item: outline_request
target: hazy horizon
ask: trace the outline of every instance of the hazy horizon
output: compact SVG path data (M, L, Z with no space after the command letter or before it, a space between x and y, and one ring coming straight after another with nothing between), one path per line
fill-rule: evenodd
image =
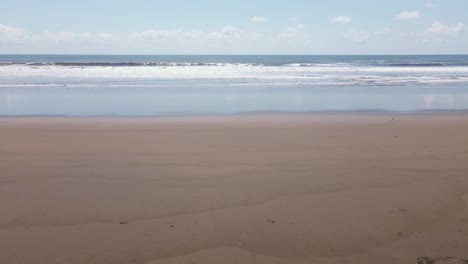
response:
M197 53L189 54L180 53L178 54L162 54L128 53L80 53L16 53L0 53L0 56L32 56L36 55L41 56L321 56L325 57L330 56L467 56L468 52L466 53L442 53L426 54L422 53L394 54L260 54L206 54L195 54Z

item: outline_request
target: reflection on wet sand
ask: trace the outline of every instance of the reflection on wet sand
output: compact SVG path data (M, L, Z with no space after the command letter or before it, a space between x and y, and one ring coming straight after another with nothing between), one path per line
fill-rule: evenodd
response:
M454 110L463 110L468 109L468 89L463 87L321 87L253 87L222 86L216 87L152 87L148 88L134 87L107 87L24 87L4 88L0 89L0 115L65 115L88 116L105 115L140 116L177 115L186 114L227 114L253 112L296 112L373 110L396 111Z

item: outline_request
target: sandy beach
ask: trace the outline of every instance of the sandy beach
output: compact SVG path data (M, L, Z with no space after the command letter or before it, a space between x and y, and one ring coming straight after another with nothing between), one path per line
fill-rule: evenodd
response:
M197 117L135 118L0 118L0 263L36 264L71 263L155 264L166 263L302 263L356 263L426 263L426 256L439 263L461 263L468 255L468 114L356 114L254 115Z

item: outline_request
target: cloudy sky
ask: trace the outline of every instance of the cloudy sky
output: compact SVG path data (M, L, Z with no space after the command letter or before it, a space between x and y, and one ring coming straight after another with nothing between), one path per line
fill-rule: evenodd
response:
M133 0L0 0L0 54L16 53L77 54L464 54L468 53L468 0L463 0L353 0L330 0L324 1L304 0Z

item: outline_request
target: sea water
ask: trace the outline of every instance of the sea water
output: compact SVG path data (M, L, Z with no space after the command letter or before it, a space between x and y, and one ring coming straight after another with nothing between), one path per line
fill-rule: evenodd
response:
M148 116L214 114L230 114L260 112L366 111L394 111L399 112L461 110L468 110L468 55L370 56L203 56L89 55L0 55L0 116L33 115L106 116Z

